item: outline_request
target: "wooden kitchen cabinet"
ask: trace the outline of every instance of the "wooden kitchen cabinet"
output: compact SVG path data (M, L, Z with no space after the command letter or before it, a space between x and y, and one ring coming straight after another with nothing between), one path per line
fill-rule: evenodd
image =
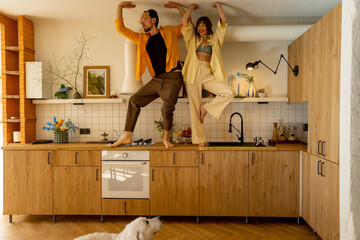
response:
M249 153L249 216L278 217L299 217L300 198L299 194L300 186L300 178L299 174L300 164L299 151L253 151Z
M311 154L319 156L336 163L339 163L339 138L340 84L341 32L341 3L323 17L288 47L288 56L290 65L294 66L299 65L299 74L296 78L291 71L288 71L288 89L289 103L308 102L308 120L309 126L308 135L309 143L308 150Z
M56 166L100 166L101 164L101 151L92 151L88 150L74 151L70 151L58 150L60 151L55 151L54 156L54 161L53 165Z
M302 189L303 194L302 199L302 217L322 239L339 239L339 165L313 155L307 153L303 153L303 165L302 176L303 180Z
M198 187L198 151L192 151L188 152L182 151L152 151L150 154L150 176L150 215L166 215L189 216L198 216L198 204L199 200ZM174 152L175 154L175 165L174 162Z
M198 151L150 151L150 157L151 159L150 166L193 166L197 167L199 163L198 162Z
M52 192L53 188L52 179L52 161L53 151L16 151L4 150L4 193L3 214L12 215L16 214L25 215L51 215L53 207L53 197Z
M149 200L147 199L102 199L102 215L148 215L150 214L149 207Z
M248 216L248 172L249 168L248 159L248 151L205 151L200 153L200 165L199 169L200 189L200 202L199 206L200 216Z
M101 215L101 167L100 169L101 160L100 151L55 151L53 173L54 191L54 214L57 215L61 214L76 215Z
M303 69L307 69L313 67L309 65L309 57L311 52L312 44L309 43L309 38L310 32L309 30L301 36L288 46L288 62L293 68L297 65L299 69L298 75L294 77L294 74L289 68L288 73L288 95L290 104L295 103L308 102L308 91L309 81L308 72L303 71Z

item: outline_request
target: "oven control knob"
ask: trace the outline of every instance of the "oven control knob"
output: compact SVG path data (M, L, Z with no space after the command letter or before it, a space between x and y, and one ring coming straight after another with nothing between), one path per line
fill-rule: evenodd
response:
M122 156L123 158L127 158L128 156L128 154L127 153L123 153Z

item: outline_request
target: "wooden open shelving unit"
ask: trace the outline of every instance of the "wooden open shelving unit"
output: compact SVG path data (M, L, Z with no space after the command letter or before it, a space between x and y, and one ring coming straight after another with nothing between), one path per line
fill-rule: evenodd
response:
M13 131L21 131L21 143L25 143L30 142L36 139L36 105L32 104L31 100L26 99L26 85L25 61L35 61L34 28L32 21L23 16L19 16L17 21L1 14L0 13L1 37L2 76L2 93L3 115L2 124L3 122L3 145L13 142ZM12 119L12 117L16 117L18 119Z

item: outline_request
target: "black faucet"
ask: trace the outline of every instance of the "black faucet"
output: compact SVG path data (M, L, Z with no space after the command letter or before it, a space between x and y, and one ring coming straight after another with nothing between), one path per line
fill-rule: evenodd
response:
M242 115L238 112L234 112L230 117L229 130L228 132L232 132L232 128L233 126L235 130L239 133L240 133L240 137L237 133L236 136L237 136L240 143L241 144L245 143L244 142L243 125L243 119ZM238 130L231 122L234 115L239 115L241 119L241 131Z

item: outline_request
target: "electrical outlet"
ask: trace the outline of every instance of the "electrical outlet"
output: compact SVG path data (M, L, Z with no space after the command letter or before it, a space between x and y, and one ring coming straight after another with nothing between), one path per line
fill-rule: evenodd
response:
M80 128L80 134L90 134L90 128Z

